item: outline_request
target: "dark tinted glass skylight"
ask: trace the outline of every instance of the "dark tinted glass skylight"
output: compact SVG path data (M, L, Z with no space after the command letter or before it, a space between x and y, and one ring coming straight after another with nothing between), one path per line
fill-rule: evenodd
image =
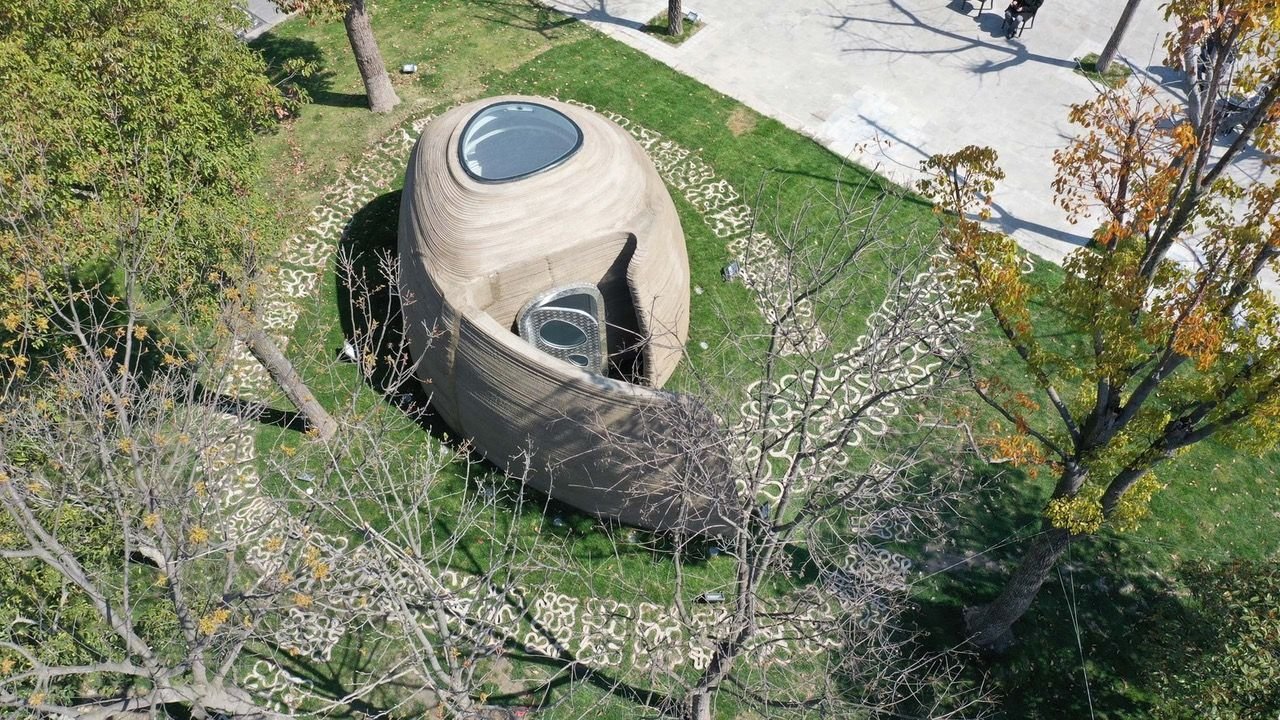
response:
M496 182L515 180L555 166L569 157L582 145L582 134L578 126L560 112L542 105L519 102L504 102L488 106L475 115L465 127L460 140L459 154L462 165L473 178L483 181Z

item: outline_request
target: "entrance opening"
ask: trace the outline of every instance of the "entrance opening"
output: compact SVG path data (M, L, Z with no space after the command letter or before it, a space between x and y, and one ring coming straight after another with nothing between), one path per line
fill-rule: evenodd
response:
M531 300L517 315L518 330L523 339L546 353L599 374L606 371L607 349L604 321L604 302L598 287L590 284L577 284L554 289Z

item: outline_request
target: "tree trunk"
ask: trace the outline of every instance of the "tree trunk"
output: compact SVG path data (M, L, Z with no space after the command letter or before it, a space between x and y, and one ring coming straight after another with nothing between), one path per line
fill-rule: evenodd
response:
M1018 568L1010 578L1001 594L992 603L965 609L964 614L966 629L973 644L981 648L995 652L1002 652L1010 646L1013 640L1012 626L1028 609L1049 573L1068 548L1071 537L1066 529L1050 528L1033 538Z
M316 432L321 439L327 441L335 435L338 424L316 399L275 341L261 329L242 322L233 322L232 327L236 335L246 346L288 398L308 421L310 428Z
M344 16L344 23L349 41L360 73L362 77L371 110L376 113L387 113L400 101L390 82L376 39L373 34L364 0L350 0L350 4Z
M712 693L709 691L695 694L690 698L687 720L711 720L712 716Z
M1128 0L1123 10L1120 18L1096 63L1095 68L1099 74L1105 73L1113 62L1123 38L1127 32L1133 16L1141 0Z
M684 14L682 8L682 0L669 0L668 5L668 33L670 36L677 37L683 33L683 24Z

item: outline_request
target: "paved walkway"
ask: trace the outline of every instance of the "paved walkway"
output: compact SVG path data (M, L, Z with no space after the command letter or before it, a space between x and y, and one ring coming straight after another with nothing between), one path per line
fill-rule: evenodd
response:
M1005 0L989 0L987 9L946 0L685 0L685 9L699 12L708 25L678 48L640 33L636 28L666 9L663 0L550 0L558 8L820 142L832 150L906 185L917 177L919 162L932 153L952 151L970 143L997 148L1007 178L995 195L995 221L1030 251L1057 262L1086 239L1092 225L1070 226L1052 200L1053 151L1064 146L1073 131L1067 120L1068 105L1086 100L1096 92L1089 80L1074 72L1076 58L1103 48L1123 5L1116 0L1048 0L1036 22L1021 38L1006 39L999 33ZM1180 96L1180 75L1163 67L1162 38L1166 27L1155 1L1141 4L1120 53L1133 68ZM1256 171L1257 157L1246 159L1246 170Z
M240 34L243 39L251 40L266 32L290 16L289 14L283 13L269 0L243 0L241 5L252 25Z

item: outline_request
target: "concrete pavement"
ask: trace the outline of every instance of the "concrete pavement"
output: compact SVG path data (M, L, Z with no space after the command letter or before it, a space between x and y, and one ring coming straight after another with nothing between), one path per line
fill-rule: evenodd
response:
M239 35L246 41L251 40L268 31L291 15L283 13L269 0L246 0L242 3L242 7L252 25Z
M987 0L985 9L950 0L685 0L685 9L698 12L708 24L678 48L641 33L638 28L667 7L663 0L550 0L556 7L810 137L843 156L907 185L919 177L919 161L934 153L953 151L970 143L995 147L1007 177L995 193L995 222L1033 253L1057 262L1086 239L1092 224L1069 225L1053 202L1053 151L1065 146L1074 131L1067 119L1068 107L1097 93L1090 81L1074 71L1077 57L1102 50L1123 5L1115 0L1048 0L1031 28L1021 38L1005 39L1000 31L1005 0ZM1155 1L1140 6L1121 50L1122 59L1176 96L1182 93L1179 74L1163 66L1162 40L1166 27ZM1245 159L1243 171L1258 172L1259 157ZM1191 250L1183 248L1182 259L1191 260Z

